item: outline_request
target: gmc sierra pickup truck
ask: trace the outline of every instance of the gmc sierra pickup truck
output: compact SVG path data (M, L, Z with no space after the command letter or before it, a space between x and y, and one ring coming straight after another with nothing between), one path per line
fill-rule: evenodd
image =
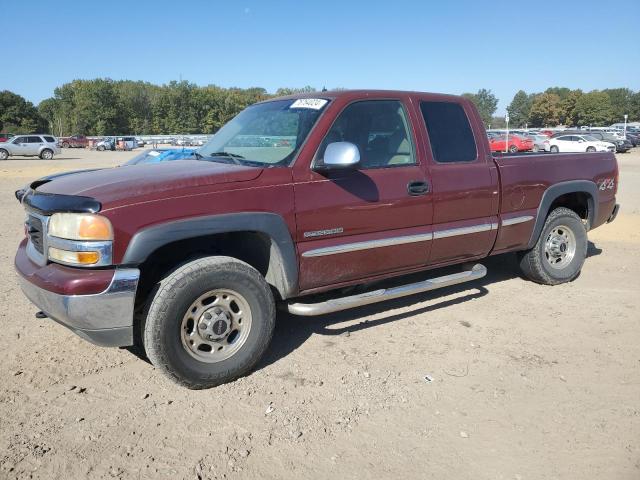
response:
M587 231L612 221L617 213L618 167L613 153L492 155L482 122L472 102L456 96L413 92L379 91L338 91L282 97L249 106L227 124L192 159L59 175L38 180L16 194L26 211L26 233L14 259L24 293L45 315L100 346L126 346L140 344L153 364L173 380L190 388L206 388L226 382L250 371L268 347L274 328L277 303L294 315L319 315L478 279L486 274L485 266L475 262L490 255L516 251L524 275L534 281L551 286L571 281L579 274L587 253ZM366 288L375 281L460 263L458 271L388 288Z

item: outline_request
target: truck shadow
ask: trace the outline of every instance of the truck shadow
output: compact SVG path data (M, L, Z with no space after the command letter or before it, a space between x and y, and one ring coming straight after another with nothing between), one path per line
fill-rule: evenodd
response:
M510 253L491 257L481 261L488 271L487 275L479 280L370 305L316 317L305 317L292 315L285 311L279 311L273 340L267 353L255 369L258 370L278 361L298 348L313 334L328 336L340 336L390 323L474 300L483 297L489 293L487 286L518 277L525 281L519 269L518 262L515 254ZM439 269L403 278L404 284L448 273L445 269ZM603 251L590 241L588 243L587 257L600 255ZM386 316L370 320L370 316L379 315L386 311L394 311ZM418 304L430 300L429 305L411 309L411 305ZM351 322L348 326L332 328L332 325ZM444 298L463 292L467 294L453 298ZM394 310L408 307L408 311L398 312ZM378 288L385 285L381 283Z

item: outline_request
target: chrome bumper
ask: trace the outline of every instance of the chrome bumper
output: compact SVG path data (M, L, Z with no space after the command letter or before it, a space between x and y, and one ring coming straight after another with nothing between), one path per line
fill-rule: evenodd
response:
M133 322L135 295L140 274L138 269L130 268L116 270L110 285L106 290L100 293L91 295L62 295L40 288L19 275L20 285L27 298L45 313L48 317L65 326L84 339L101 346L126 346L133 345Z

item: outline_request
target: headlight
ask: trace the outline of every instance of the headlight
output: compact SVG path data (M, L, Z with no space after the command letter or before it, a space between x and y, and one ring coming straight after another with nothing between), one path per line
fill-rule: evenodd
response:
M103 216L91 214L65 213L56 213L49 218L47 240L48 248L48 258L53 261L71 266L101 266L112 265L112 249L113 231L110 221Z
M113 240L113 232L111 224L108 219L102 216L91 214L63 213L55 213L50 217L48 231L49 235L65 239L86 241L87 240Z

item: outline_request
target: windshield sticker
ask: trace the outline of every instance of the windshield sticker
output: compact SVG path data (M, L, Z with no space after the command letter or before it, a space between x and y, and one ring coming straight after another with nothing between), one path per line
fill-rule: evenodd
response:
M318 110L322 108L329 100L324 99L308 98L298 99L288 108L292 109L299 108L304 108Z

